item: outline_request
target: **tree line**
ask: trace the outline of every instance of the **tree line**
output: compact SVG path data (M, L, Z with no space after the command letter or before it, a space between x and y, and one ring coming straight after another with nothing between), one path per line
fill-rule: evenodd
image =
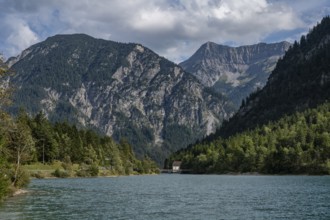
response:
M330 174L330 103L328 102L313 109L309 109L303 112L297 112L289 116L286 116L275 122L270 122L262 126L225 138L217 138L210 142L204 141L188 147L171 155L168 161L181 160L183 169L190 169L195 173L239 173L254 172L266 174Z
M71 125L66 122L51 124L43 113L39 113L35 117L31 117L22 110L16 118L13 118L2 112L1 118L0 133L0 190L3 196L9 185L16 187L24 187L28 182L27 174L22 168L22 164L30 164L37 163L50 164L56 161L62 162L64 171L57 170L54 175L59 177L74 176L97 176L101 170L98 169L107 170L107 175L128 175L133 174L158 173L158 167L152 160L146 157L141 160L136 158L129 143L123 138L118 144L110 137L106 136L102 136L91 130L84 130L78 129L75 125ZM79 168L76 173L72 173L72 164L78 164Z
M153 173L159 172L158 166L148 157L137 159L130 145L125 139L121 139L119 143L115 142L111 137L101 135L91 130L84 130L77 127L66 122L51 123L41 111L33 117L29 116L24 110L20 110L16 117L11 116L3 110L0 110L0 199L9 194L17 188L25 187L29 181L29 174L23 169L23 165L36 163L51 164L54 162L60 162L63 169L58 169L52 174L57 177L80 176L96 176L101 174L112 175L123 175ZM4 109L10 102L10 89L4 84L0 88L0 109ZM8 70L4 63L0 60L0 76L7 75ZM76 170L72 170L74 164L79 166Z
M330 34L330 18L329 16L322 19L321 23L311 29L307 35L301 37L300 42L296 41L288 50L283 57L279 59L264 88L251 94L243 101L239 111L219 128L213 137L221 136L227 137L246 130L265 124L269 121L275 121L286 115L295 113L295 111L302 111L309 108L314 108L323 103L329 101L330 93L330 67L329 63L330 57L330 44L328 39Z

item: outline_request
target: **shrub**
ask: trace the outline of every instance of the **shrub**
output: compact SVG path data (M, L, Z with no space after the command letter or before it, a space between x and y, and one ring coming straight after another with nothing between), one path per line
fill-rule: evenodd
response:
M85 170L80 170L76 171L76 176L81 177L87 177L88 174L87 173Z
M46 177L45 173L43 173L39 171L35 173L33 173L32 172L31 177L36 177L34 178L42 179Z
M51 174L54 176L60 178L66 178L70 176L68 172L58 169L57 169Z
M73 169L73 165L69 156L65 156L65 157L62 163L62 168L63 166L64 170L71 172Z
M0 200L5 197L8 193L8 189L10 184L10 182L6 174L0 173Z
M97 165L95 164L90 165L82 164L81 163L80 168L77 172L76 175L80 177L87 177L98 176L99 169Z
M18 188L26 187L29 183L30 181L30 177L29 173L25 170L21 168L20 168L18 172L17 180L16 181L14 186Z
M98 176L99 169L97 165L93 164L89 167L89 169L88 170L90 174L90 176Z

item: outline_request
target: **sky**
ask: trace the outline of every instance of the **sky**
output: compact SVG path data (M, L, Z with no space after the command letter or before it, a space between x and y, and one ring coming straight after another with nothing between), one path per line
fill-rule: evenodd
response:
M140 43L161 55L177 63L189 58L202 44L209 41L230 46L237 46L255 44L261 42L270 43L274 42L299 40L301 35L305 34L325 16L330 15L330 0L0 0L0 52L7 58L17 55L30 46L56 34L63 34L84 33L97 38L127 43L127 42Z

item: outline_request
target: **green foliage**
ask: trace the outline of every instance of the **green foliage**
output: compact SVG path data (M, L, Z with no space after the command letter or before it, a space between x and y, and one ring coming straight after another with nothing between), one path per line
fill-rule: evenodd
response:
M21 188L25 187L29 184L30 180L30 176L28 172L22 168L20 167L17 172L16 169L12 169L11 176L11 182L13 183L12 185L17 188Z
M52 163L57 160L62 161L63 172L59 169L53 173L55 176L66 177L67 175L74 175L72 167L74 163L81 164L80 171L76 174L79 176L93 176L98 175L98 167L101 166L111 170L111 174L132 174L134 168L139 161L135 156L130 145L124 139L118 145L109 137L99 135L93 131L89 130L78 130L76 126L69 125L68 123L57 123L53 125L48 121L42 113L39 113L33 118L28 117L27 115L22 113L20 118L22 124L21 128L25 127L29 131L30 139L33 139L35 149L29 156L31 162L35 162Z
M149 158L147 157L145 157L142 161L138 161L135 166L134 171L138 173L139 174L149 173L150 174L156 174L160 173L160 171L156 163Z
M173 124L165 126L164 131L164 139L167 140L168 145L170 151L172 151L179 148L178 146L183 147L181 146L186 146L191 143L191 141L193 138L193 136L196 136L193 131L185 126L181 126L176 124Z
M10 182L8 178L5 174L1 172L0 177L0 201L8 194L9 190Z
M238 113L222 126L215 136L228 137L237 133L266 124L271 121L276 121L286 115L294 114L297 111L303 111L309 108L313 108L329 100L330 94L330 67L329 63L330 57L330 45L328 38L330 31L330 17L325 17L317 26L313 28L308 35L302 37L300 43L295 42L282 58L279 60L266 85L263 89L251 95L245 100Z
M30 173L30 176L33 177L40 179L43 179L47 176L45 174L40 171L34 173Z
M22 88L15 91L13 98L13 104L10 108L10 112L17 113L22 105L29 113L36 114L43 108L39 102L47 96L47 92L44 88L51 88L64 94L70 94L80 87L82 82L91 81L97 85L104 85L104 82L112 82L112 73L116 71L119 66L128 66L127 56L134 48L136 44L121 44L114 42L96 39L83 34L77 34L73 35L59 35L49 38L44 42L38 43L30 48L33 52L24 59L21 60L13 66L18 75L23 77L29 81ZM66 118L71 123L77 122L74 116L77 112L68 102L60 101L53 113L48 117L54 122ZM22 86L19 77L11 79L18 88ZM33 54L33 57L28 57Z
M146 146L150 143L154 141L154 137L151 129L147 127L140 127L136 126L132 123L131 122L129 118L127 118L120 114L118 114L119 118L121 122L120 129L116 129L114 132L113 137L116 140L120 140L124 138L130 143L134 143L134 152L135 152L139 155L144 155L149 152L146 151Z
M9 169L7 161L5 159L2 149L1 144L0 147L0 200L6 196L9 192L9 188L11 181L10 183L9 174Z
M70 176L70 175L67 171L63 170L57 169L51 174L54 176L60 178L66 178Z
M90 166L88 170L91 176L97 176L99 172L99 170L98 165L94 164L90 165Z
M77 172L77 176L82 177L91 177L98 176L99 170L99 168L97 164L93 164L89 165L85 164L81 164L79 168L80 168Z
M182 130L184 141L180 140L179 135L166 131L166 139L164 145L158 148L163 137L155 137L154 135L159 123L173 124L167 122L169 113L180 117L174 106L177 101L186 96L184 111L198 111L190 109L190 102L199 103L199 112L191 113L202 117L202 112L213 104L218 105L220 101L226 105L227 101L221 96L209 89L205 89L199 97L193 95L194 92L188 82L198 85L198 90L203 88L191 74L184 73L176 64L160 57L149 49L144 48L142 53L136 53L137 44L126 44L96 39L82 34L73 35L57 35L30 47L28 53L11 67L17 72L17 76L12 78L10 82L16 87L13 100L14 104L9 108L10 112L16 115L20 107L24 107L29 114L34 115L44 109L50 122L66 121L79 127L94 128L96 122L100 125L98 129L105 133L109 131L107 124L113 124L112 136L116 142L125 137L133 146L134 151L138 157L142 158L146 155L160 163L169 153L181 148L197 139L203 137L195 132L204 133L201 128L205 125L198 126L201 122L192 122L194 129L189 128ZM56 141L43 142L41 138L49 133L43 128L39 128L44 132L36 131L38 138L36 160L40 160L44 156L47 161L63 157L58 150L60 146L55 146ZM92 154L98 156L98 151L93 152L94 146L84 146L83 141L76 135L74 142L76 154L70 152L72 161L76 161L82 157L83 148L88 148ZM141 100L144 107L142 113L139 107L130 106L130 115L122 114L122 103L134 98L138 94L146 94ZM95 107L89 110L91 114L85 114L85 101ZM159 109L163 108L166 113L165 116L155 114ZM87 100L77 98L84 89ZM159 96L159 91L167 87L164 96ZM58 138L65 142L72 136ZM96 106L100 106L103 110L97 113ZM46 155L42 154L41 147L46 149ZM39 126L40 122L36 121L34 126ZM118 73L126 73L118 78ZM220 110L212 107L214 112ZM163 136L162 132L156 135ZM201 104L205 102L206 106ZM175 119L174 124L178 121Z
M298 112L290 116L285 116L276 122L272 122L252 130L240 133L225 139L218 138L212 141L199 143L187 149L177 152L170 157L170 161L179 160L183 161L182 168L191 170L196 173L204 173L255 172L271 174L330 174L330 115L330 103L325 103L317 108L307 110L301 113Z
M118 144L109 137L100 135L90 130L78 130L76 126L72 126L65 122L53 125L48 121L43 113L39 113L33 118L29 117L24 111L20 111L18 116L15 120L3 112L0 112L0 200L10 193L11 189L25 187L29 182L30 175L21 167L29 163L40 164L48 163L52 164L59 161L64 170L57 168L52 174L53 176L63 178L76 175L76 176L98 176L100 167L109 171L108 174L127 175L134 173L134 168L142 164L135 156L130 145L125 140ZM154 172L153 168L154 164L150 161L140 173L149 172ZM47 174L36 169L31 175L37 178L44 178ZM81 164L79 170L74 174L73 163Z
M3 197L8 191L8 182L12 186L18 188L25 187L29 182L29 176L27 172L21 167L22 164L30 160L34 149L33 142L29 128L24 122L23 118L19 118L16 122L11 120L12 119L8 118L2 121L2 126L6 126L6 128L0 127L1 132L0 137L2 141L0 145L0 170L1 175L0 179L1 191L0 193Z
M7 133L8 123L10 120L9 116L4 112L2 108L4 107L8 99L8 92L5 88L1 86L0 91L0 201L6 196L7 196L10 190L9 189L11 184L10 177L10 168L8 160L8 151L6 147L7 142L6 144L7 138L6 140ZM7 67L3 62L1 58L0 61L0 78L3 78L7 73Z
M15 169L11 169L10 178L14 178L16 175L17 181L13 180L15 186L20 187L26 185L23 184L25 177L18 164L15 155L20 151L20 160L19 164L36 163L41 163L52 164L56 162L61 164L62 168L58 167L51 175L62 178L72 176L89 177L99 175L99 169L106 170L109 175L128 175L136 173L156 173L156 164L149 159L140 161L136 158L132 149L127 140L121 140L119 144L114 142L112 138L105 136L101 136L90 130L79 130L76 126L67 124L66 122L53 125L48 121L42 113L38 113L34 118L30 118L27 114L21 111L20 115L16 121L9 121L14 129L4 130L3 140L5 141L2 146L8 153L8 158L3 162L10 162L15 164ZM38 178L44 176L35 172L33 175ZM78 170L73 168L74 163L80 165ZM142 163L144 168L137 172L137 167L141 167Z
M62 163L62 167L65 168L63 169L69 172L72 172L73 170L73 165L69 156L65 156L65 157Z
M10 182L8 176L8 162L6 158L6 150L4 147L4 141L3 132L1 128L0 139L0 200L7 195Z

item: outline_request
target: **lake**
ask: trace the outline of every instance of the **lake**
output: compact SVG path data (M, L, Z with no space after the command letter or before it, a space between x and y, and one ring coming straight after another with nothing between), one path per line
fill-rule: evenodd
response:
M0 219L10 220L15 219L48 219L72 220L91 219L139 219L143 220L172 219L288 219L319 219L330 219L330 176L241 176L219 175L192 175L165 174L161 175L139 176L127 176L111 178L33 179L28 188L29 193L13 197L0 204Z

